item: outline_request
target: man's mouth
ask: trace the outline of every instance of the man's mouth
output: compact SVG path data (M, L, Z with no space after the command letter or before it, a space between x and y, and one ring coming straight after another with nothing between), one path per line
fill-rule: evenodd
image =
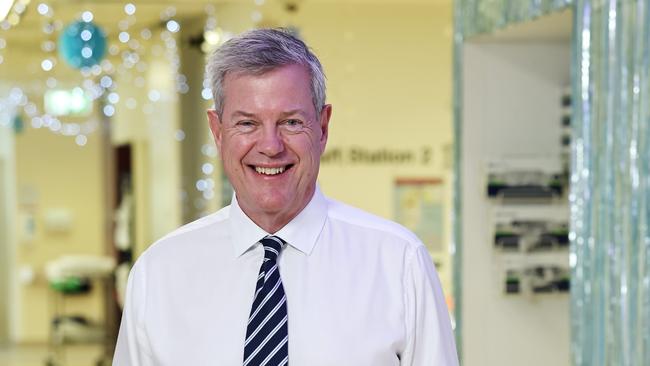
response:
M282 173L289 169L293 166L293 164L289 164L289 165L278 167L267 167L253 166L254 169L257 173L270 176L277 175Z

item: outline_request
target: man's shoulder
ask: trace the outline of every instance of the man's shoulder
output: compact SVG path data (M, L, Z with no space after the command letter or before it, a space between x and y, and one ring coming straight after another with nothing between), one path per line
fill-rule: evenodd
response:
M346 225L352 226L364 231L376 232L385 235L389 235L415 246L423 245L414 233L400 224L339 201L328 198L328 214L330 219L341 222Z
M175 250L180 245L184 246L197 241L188 239L195 235L203 235L205 229L210 230L215 233L220 233L224 230L219 230L215 227L225 224L229 216L230 206L226 206L218 211L200 218L184 225L170 232L161 238L157 240L144 251L141 256L149 256L156 255L155 253L165 252L169 250ZM212 230L213 227L217 230Z
M169 233L155 243L172 240L177 237L186 234L197 231L212 225L222 223L229 218L230 206L226 206L214 213L207 215L196 220L186 224L180 227Z

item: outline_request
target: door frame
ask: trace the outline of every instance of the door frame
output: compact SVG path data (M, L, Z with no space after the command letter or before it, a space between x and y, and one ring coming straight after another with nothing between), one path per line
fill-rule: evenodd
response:
M16 262L16 192L14 138L13 128L0 125L0 298L8 299L8 301L0 301L0 345L12 343L16 341L17 307L17 301Z

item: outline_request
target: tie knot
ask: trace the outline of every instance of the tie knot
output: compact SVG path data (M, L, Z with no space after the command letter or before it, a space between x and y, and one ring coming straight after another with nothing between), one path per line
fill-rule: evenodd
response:
M267 236L259 241L264 246L265 252L265 259L275 261L277 258L285 243L282 239L276 236Z

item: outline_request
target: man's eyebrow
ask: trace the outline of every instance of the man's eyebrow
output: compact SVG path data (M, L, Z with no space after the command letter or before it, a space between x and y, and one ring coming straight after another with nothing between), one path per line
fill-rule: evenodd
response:
M253 113L245 112L246 111L236 110L238 111L234 111L231 115L231 118L234 118L240 116L248 118L253 118L257 116Z
M285 117L293 115L300 115L304 118L308 118L308 114L304 111L301 109L295 109L293 110L292 110L281 113L281 116Z

